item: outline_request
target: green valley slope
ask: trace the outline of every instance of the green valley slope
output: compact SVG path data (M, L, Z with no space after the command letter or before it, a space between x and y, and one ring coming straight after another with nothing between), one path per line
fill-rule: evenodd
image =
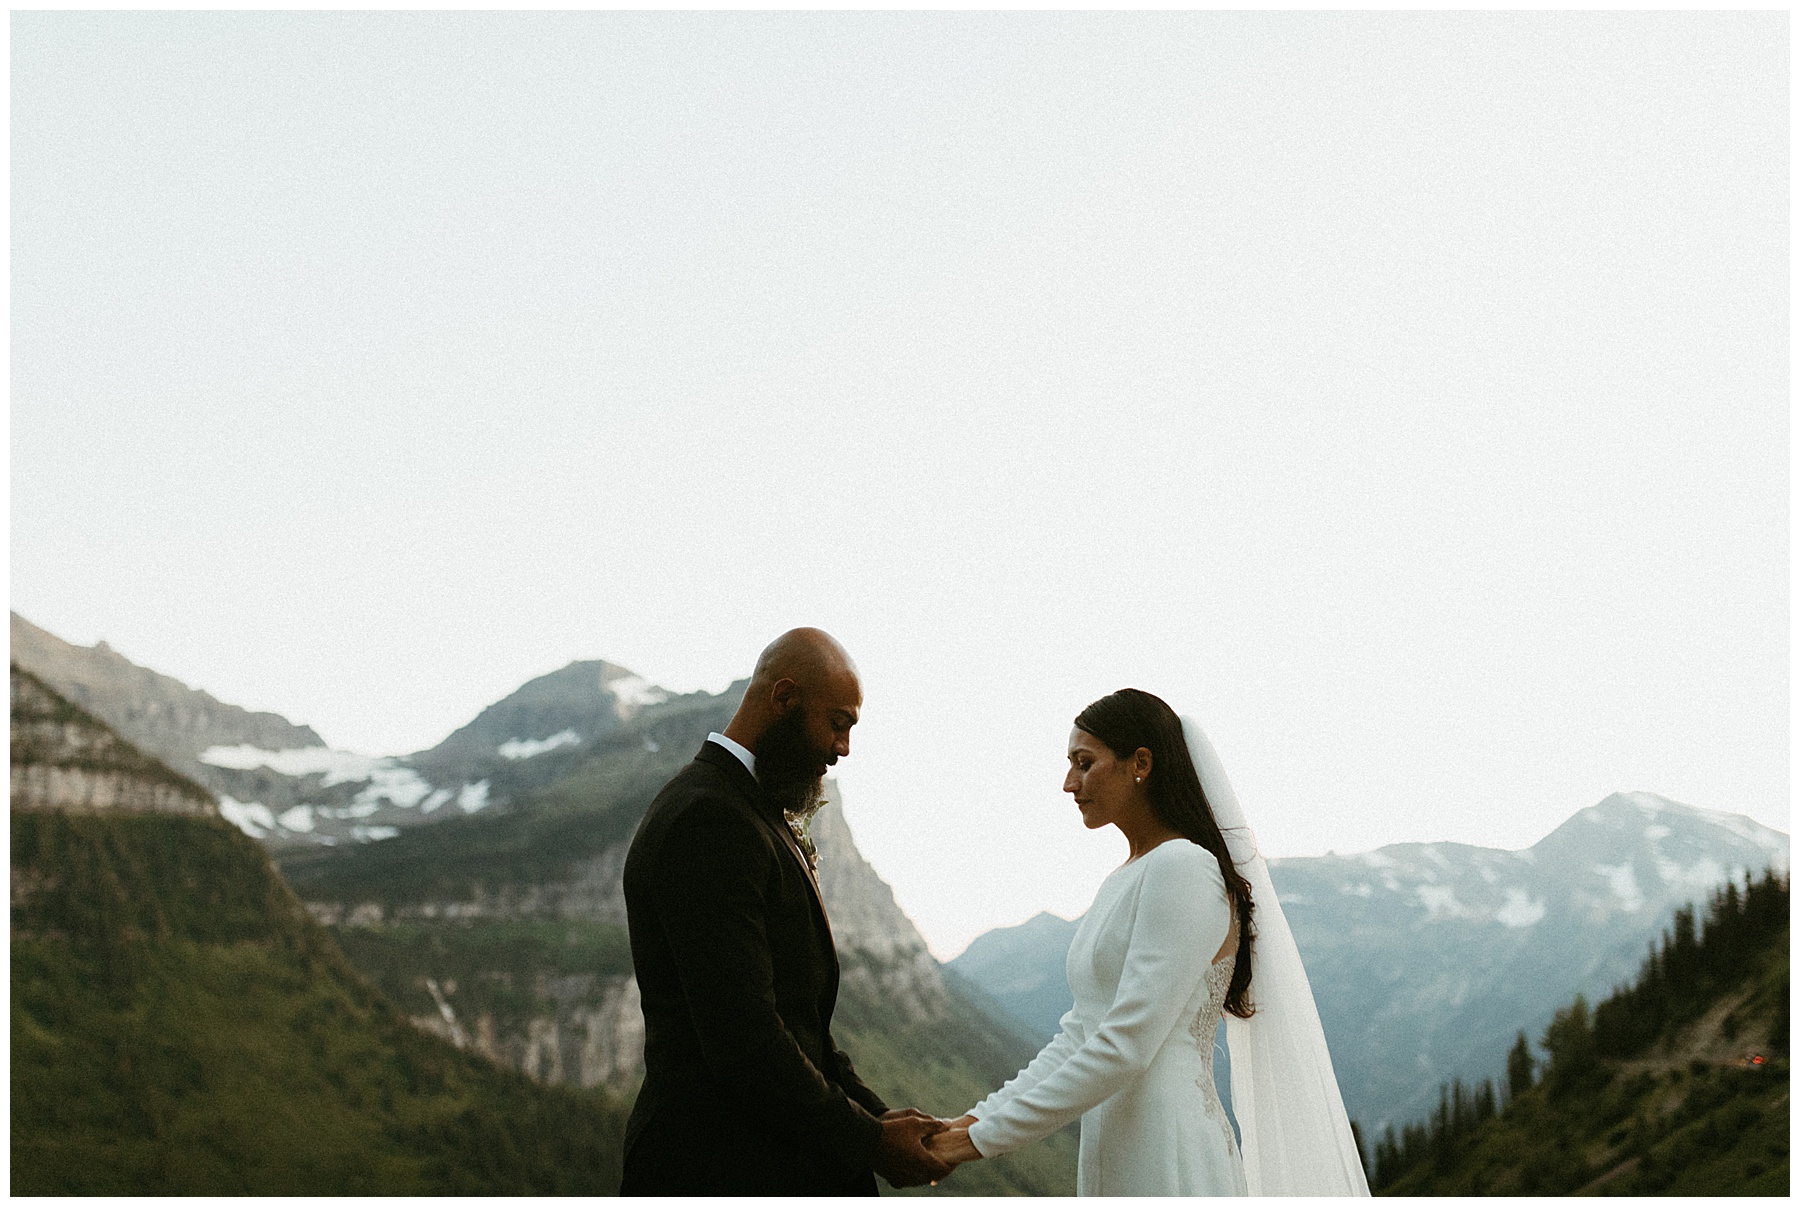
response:
M42 740L14 741L14 784L44 781L33 773L47 763L96 769L116 774L124 767L183 797L182 811L54 807L54 800L14 798L11 820L11 1191L16 1194L495 1194L606 1193L616 1187L622 1112L605 1096L539 1085L420 1032L352 967L273 870L264 849L209 810L192 809L193 785L127 747L83 710L53 698L54 724L90 753L70 758Z

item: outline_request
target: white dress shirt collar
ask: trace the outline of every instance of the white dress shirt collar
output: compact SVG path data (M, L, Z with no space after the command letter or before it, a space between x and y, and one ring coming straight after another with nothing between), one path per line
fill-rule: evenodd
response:
M737 742L718 732L710 732L707 740L717 744L728 751L740 760L754 778L756 755Z

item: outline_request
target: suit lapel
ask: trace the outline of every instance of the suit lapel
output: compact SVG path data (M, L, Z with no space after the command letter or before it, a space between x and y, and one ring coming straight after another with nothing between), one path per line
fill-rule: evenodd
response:
M731 779L749 799L753 811L775 834L779 842L799 864L810 890L812 899L830 942L831 929L814 869L807 860L784 816L771 804L754 776L733 753L708 740L696 757L721 767Z
M829 930L829 920L825 913L821 890L816 877L816 872L806 857L785 817L778 820L771 819L771 823L778 832L788 848L799 862L811 889L814 901L821 915L825 920Z

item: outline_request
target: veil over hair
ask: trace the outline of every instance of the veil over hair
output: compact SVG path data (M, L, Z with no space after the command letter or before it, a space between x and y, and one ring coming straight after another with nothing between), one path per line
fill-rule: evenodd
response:
M1256 908L1256 939L1251 953L1253 1017L1225 1016L1233 1109L1240 1128L1247 1187L1252 1196L1368 1196L1370 1192L1343 1103L1308 978L1255 839L1215 750L1195 720L1185 714L1180 720L1192 762L1235 865L1249 883Z

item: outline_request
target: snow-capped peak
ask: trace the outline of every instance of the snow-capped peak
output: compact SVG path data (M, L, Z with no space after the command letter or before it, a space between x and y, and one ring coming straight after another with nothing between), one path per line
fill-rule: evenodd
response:
M649 683L641 677L632 673L603 684L622 708L635 709L664 702L671 697L668 692Z

